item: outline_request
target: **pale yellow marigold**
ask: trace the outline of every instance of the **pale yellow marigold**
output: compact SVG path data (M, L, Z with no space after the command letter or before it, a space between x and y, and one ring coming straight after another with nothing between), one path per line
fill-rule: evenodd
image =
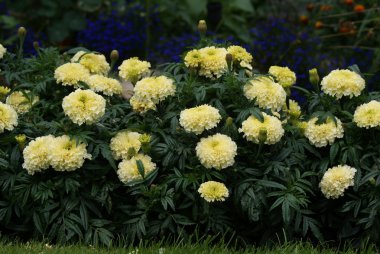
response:
M39 97L31 94L29 90L25 90L23 91L16 91L11 93L6 99L6 104L10 105L11 106L15 109L17 113L22 114L23 114L29 111L31 107L39 101Z
M1 43L0 45L0 59L2 59L7 51L7 50Z
M199 75L207 77L212 79L221 77L227 70L227 65L226 58L227 50L224 48L217 48L213 46L209 47L207 47L199 49L199 53L200 53L202 59L200 64Z
M221 115L219 113L218 109L215 108L206 104L207 105L203 105L187 109L181 111L180 116L179 122L182 127L188 132L193 132L198 135L202 133L204 130L208 130L213 128L217 126L221 119Z
M11 90L10 88L4 86L0 86L0 100L3 100L6 96Z
M326 198L336 199L344 195L344 191L349 187L354 185L354 177L357 170L355 168L345 165L340 165L331 168L326 171L319 185L323 194L324 194Z
M203 199L204 199L208 202L220 201L224 201L229 196L229 192L226 186L222 183L214 181L208 181L206 182L201 184L198 190L198 191Z
M287 67L273 66L272 65L269 69L269 74L273 75L277 80L279 84L285 88L286 88L290 87L296 83L296 74Z
M266 131L266 139L263 143L270 145L279 142L284 134L284 130L281 122L277 117L268 115L263 112L264 122L260 122L255 116L251 116L242 123L242 127L238 131L244 133L244 137L249 141L251 141L257 144L260 143L259 137L260 135L260 131Z
M344 130L341 121L336 117L337 124L330 118L327 119L325 123L319 124L316 123L318 119L316 116L308 121L307 126L305 130L305 135L311 143L317 147L322 147L333 144L336 138L342 138L344 134Z
M239 63L241 67L245 67L249 69L252 69L252 66L249 64L251 63L253 58L251 54L247 52L245 48L238 46L232 45L234 46L230 46L227 48L227 52L231 54L233 58L233 60Z
M323 92L338 99L342 98L344 96L348 96L351 98L354 96L359 96L361 92L365 87L365 81L360 75L355 72L346 69L344 70L335 70L331 71L328 75L323 78L321 82L321 88Z
M186 55L184 59L185 65L188 67L193 68L197 68L199 67L202 60L202 57L200 51L196 49L189 51Z
M105 111L106 103L105 99L101 96L90 90L84 90L78 89L67 96L63 98L62 107L66 115L75 123L79 125L85 124L91 124L100 120L100 118L104 115Z
M119 132L111 139L110 144L110 148L113 154L113 156L116 160L123 159L127 159L132 156L140 150L141 146L140 137L142 135L136 132L122 131L120 132Z
M143 179L143 178L138 169L137 163L138 159L143 164L145 177L155 170L156 168L156 164L151 161L153 160L149 156L141 154L137 154L137 155L128 160L124 160L121 162L119 164L117 172L119 178L121 182L126 183L126 184L132 181L139 180Z
M283 108L287 113L289 116L295 119L299 118L301 114L301 108L297 102L293 100L290 99L289 102L289 107L288 109L286 103Z
M86 148L86 144L82 143L78 143L75 139L70 140L70 136L64 135L55 138L50 150L49 157L50 163L54 170L59 171L73 171L77 169L82 167L86 159L91 159L91 154L88 154Z
M132 107L133 110L142 114L143 113L147 112L149 110L156 110L156 104L151 100L150 99L137 96L132 96L129 102Z
M145 98L149 99L156 104L168 97L174 95L176 90L176 86L174 84L174 80L170 79L165 76L159 76L157 77L150 77L144 78L136 83L136 85L134 88L134 95L141 98Z
M116 95L120 95L122 92L122 87L119 81L115 79L106 77L101 75L93 75L89 77L88 84L91 90L92 90L96 92L101 92L105 95L111 96Z
M62 83L63 86L71 86L78 87L79 83L79 82L83 82L87 83L90 75L88 70L85 67L78 63L67 63L58 67L55 71L54 76L57 82L58 83Z
M1 102L0 103L0 133L3 133L5 129L10 131L14 129L14 127L18 125L18 117L17 113L14 109L14 108L8 105Z
M105 56L101 54L89 53L87 53L83 51L79 51L72 57L71 62L79 62L79 64L83 65L90 73L95 74L100 74L105 75L109 72L110 68L110 66L106 60Z
M373 100L368 103L363 104L357 107L354 114L353 120L357 125L358 127L365 128L377 127L380 126L380 102L375 100Z
M286 102L286 93L283 87L277 83L274 82L271 78L265 77L260 77L251 80L243 87L244 91L244 95L250 100L255 100L255 104L259 106L260 108L265 109L270 109L273 111L279 111L283 106Z
M228 136L219 133L212 136L206 138L202 138L198 143L196 147L196 154L202 165L207 168L214 168L219 170L234 165L234 159L237 154L237 146L235 142Z
M121 65L119 67L119 76L125 80L134 83L141 79L143 77L149 74L151 65L149 62L139 60L138 57L134 57L123 61Z
M28 174L33 175L37 172L40 172L50 167L50 160L49 155L53 146L55 145L55 137L51 135L47 136L38 137L27 145L23 151L24 162L22 165L23 168L27 170Z

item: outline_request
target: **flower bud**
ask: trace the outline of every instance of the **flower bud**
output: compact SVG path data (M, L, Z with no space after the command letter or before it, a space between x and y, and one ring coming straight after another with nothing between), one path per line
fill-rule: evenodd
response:
M228 117L226 120L226 124L227 126L231 126L233 123L233 118L232 117Z
M231 66L233 61L233 57L232 54L228 53L226 55L226 59L227 65L230 69Z
M116 50L112 50L110 54L110 57L111 61L112 61L116 62L119 58L119 52Z
M22 149L20 150L24 149L26 139L26 135L24 134L18 134L20 135L16 135L15 138L15 139L19 145L19 147Z
M37 51L39 50L39 42L38 41L34 41L33 44L34 49Z
M320 80L317 69L316 68L312 68L314 69L309 70L309 80L312 85L316 86L318 85Z
M18 30L18 36L21 38L25 38L25 37L27 33L27 32L26 28L22 27L19 27Z
M265 128L260 128L259 133L258 139L260 143L264 143L267 139L267 129Z
M6 96L11 90L10 88L4 86L0 86L0 100L3 100Z
M139 141L143 144L149 144L151 140L151 136L148 134L143 134L139 137Z
M198 30L201 35L205 35L207 31L207 25L205 20L200 20L198 24Z

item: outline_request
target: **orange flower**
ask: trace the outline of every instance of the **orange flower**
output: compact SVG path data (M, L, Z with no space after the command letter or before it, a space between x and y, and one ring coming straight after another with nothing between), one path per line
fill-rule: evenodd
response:
M319 21L318 20L315 24L315 28L317 29L321 29L324 25L323 22Z
M343 0L344 4L349 5L351 5L355 2L352 0L344 0L344 2Z
M315 5L312 3L307 4L307 7L306 7L309 12L310 12L314 9Z
M360 13L364 11L365 10L365 6L360 4L356 4L358 5L355 5L354 10L355 12Z
M333 7L330 5L321 5L320 7L320 11L328 11L332 10Z
M307 25L309 20L308 16L304 15L301 15L299 18L299 19L301 23L306 25L306 23Z

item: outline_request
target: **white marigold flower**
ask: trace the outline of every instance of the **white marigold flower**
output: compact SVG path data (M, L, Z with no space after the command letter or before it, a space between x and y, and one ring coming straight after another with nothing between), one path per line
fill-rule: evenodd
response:
M137 133L138 132L121 131L116 134L111 140L110 145L110 149L112 150L114 159L116 160L123 159L128 159L131 155L129 150L133 149L133 155L139 151L141 147L141 143L140 140L141 134Z
M145 76L149 75L150 71L151 64L148 62L139 60L138 57L134 57L123 61L122 63L119 67L119 76L125 80L125 81L129 81L133 83L135 83L139 80Z
M29 90L25 90L23 91L16 91L11 93L6 99L6 103L14 108L18 114L23 114L28 112L32 107L35 104L39 101L39 97L37 96L33 96L31 95Z
M153 160L149 156L141 154L138 154L128 160L124 160L121 162L119 164L117 173L120 180L122 182L126 184L132 181L139 180L143 179L143 177L138 170L137 161L141 162L144 168L144 175L146 176L148 175L156 169L156 164L151 161Z
M9 105L0 102L0 133L3 133L5 129L6 130L12 131L18 124L18 117L17 113L14 108Z
M54 76L57 82L58 83L62 83L63 86L71 86L78 87L79 83L83 82L87 83L90 76L90 74L88 70L82 65L78 63L67 63L58 67L55 71L55 72Z
M1 43L0 45L0 59L2 59L7 51L7 50Z
M344 130L341 122L337 117L336 120L337 124L330 118L327 119L325 123L318 124L316 123L318 119L316 116L308 121L307 126L305 130L305 136L309 139L310 143L318 147L322 147L333 144L336 138L342 138L344 134Z
M179 122L182 127L188 132L193 132L198 135L202 133L204 130L208 130L213 128L217 126L221 119L221 115L219 113L218 109L215 108L206 104L199 106L183 110L180 114L180 118Z
M82 51L80 51L75 54L71 60L71 62L77 62L85 67L90 73L94 74L98 74L105 75L109 72L110 68L110 66L106 60L105 56L101 54L89 53Z
M296 74L287 67L273 66L272 65L269 69L269 74L275 76L280 85L286 88L293 86L296 82Z
M122 92L122 87L119 81L115 79L106 77L101 75L93 75L89 77L88 84L91 90L92 90L96 92L100 92L107 96L120 95Z
M365 128L371 128L380 126L380 102L375 100L373 100L368 103L363 104L357 107L355 111L353 120L357 125L358 127Z
M170 79L165 76L160 76L156 77L150 77L144 78L136 83L134 90L134 96L142 98L146 98L150 100L156 104L170 96L174 95L176 90L176 86L174 84L174 80Z
M24 162L22 165L23 168L27 170L28 174L33 175L36 173L46 169L50 167L50 160L49 155L52 149L52 147L55 143L55 137L51 135L46 136L38 137L27 145L23 151Z
M198 190L198 191L203 199L204 198L207 202L224 201L229 196L229 192L226 186L222 183L214 181L208 181L206 182L201 184Z
M345 165L341 165L330 168L326 171L319 185L323 194L324 194L326 198L330 199L336 199L344 195L344 191L349 187L354 185L354 177L357 170L355 168Z
M359 96L365 87L365 81L360 75L355 72L348 70L333 70L326 76L322 79L321 84L321 88L323 92L338 99L342 98L343 96L347 96L351 98L355 96Z

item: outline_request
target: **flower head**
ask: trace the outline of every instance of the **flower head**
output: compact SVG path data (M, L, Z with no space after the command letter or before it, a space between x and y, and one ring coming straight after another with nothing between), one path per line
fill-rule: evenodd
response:
M188 67L194 68L198 68L200 65L202 58L201 53L196 49L189 51L186 55L184 59L185 65Z
M10 88L4 86L0 86L0 100L3 100L6 96L11 90Z
M39 97L37 96L33 96L28 89L23 91L16 91L11 93L6 99L6 104L10 105L15 109L17 113L22 114L23 114L29 111L32 106L39 101Z
M82 65L78 63L67 63L58 67L55 71L54 76L57 82L58 83L62 83L63 86L71 86L78 87L80 81L81 82L87 82L90 75L88 70Z
M221 115L219 113L218 109L215 108L206 104L207 105L203 105L187 109L181 111L180 116L179 122L182 127L188 132L193 132L198 135L202 133L204 130L208 130L213 128L217 126L221 119Z
M253 58L251 54L247 52L248 51L244 48L239 46L232 45L234 46L230 46L227 48L227 52L231 54L233 58L233 60L239 63L241 67L248 67L248 69L252 69L252 66L249 64L251 63Z
M119 67L119 76L125 80L134 83L141 79L143 77L149 74L151 65L149 62L139 60L138 57L134 57L123 61L121 65Z
M357 125L358 127L365 128L377 127L380 126L380 102L375 100L373 100L368 103L363 104L357 107L355 111L353 120Z
M89 53L83 51L79 51L72 57L71 62L77 63L75 62L77 62L84 66L90 73L95 74L100 74L105 75L109 72L110 68L110 67L104 55L101 54Z
M301 113L301 109L299 105L296 101L290 99L289 102L289 108L286 107L286 105L284 105L285 109L290 117L295 118L293 119L298 119L300 117Z
M17 113L14 109L14 108L8 105L1 102L0 103L0 133L3 133L5 129L10 131L14 129L14 127L18 125L18 117Z
M255 100L255 104L264 109L270 109L274 111L278 111L282 108L286 101L286 93L283 87L277 83L274 82L271 78L265 77L261 77L252 80L244 86L244 95L250 100Z
M149 156L141 154L138 154L128 160L124 160L121 162L119 164L117 172L119 178L121 182L126 183L126 184L132 181L143 179L143 177L140 173L138 169L137 161L140 161L142 163L144 170L144 175L146 176L152 172L156 169L156 164L151 161L153 160Z
M0 45L0 59L2 59L7 51L7 50L1 43Z
M78 143L75 139L70 139L70 136L65 135L54 138L54 143L50 146L49 157L50 163L54 170L59 171L73 171L83 166L85 159L91 159L91 154L88 154L86 148L86 144L82 143Z
M330 168L326 171L319 185L323 194L328 198L336 199L344 195L344 191L350 186L354 186L354 177L357 170L355 168L345 165L341 165Z
M237 154L237 146L235 142L228 136L219 133L212 136L206 138L202 138L198 143L196 147L196 154L202 165L207 168L214 168L219 170L234 165L234 158Z
M144 113L148 111L149 110L155 110L156 108L156 104L151 100L147 98L135 96L132 96L129 102L132 107L133 110L140 113Z
M333 144L336 138L342 138L344 134L344 130L341 121L336 117L336 125L333 119L329 118L324 123L318 124L316 123L318 119L316 116L308 121L307 126L304 133L311 143L317 147L322 147Z
M205 199L208 202L220 201L224 201L229 195L229 192L226 186L222 183L214 181L207 181L209 182L202 183L199 188L198 191L200 193L201 197Z
M140 150L141 146L141 144L140 140L141 134L135 132L121 131L116 134L111 140L110 145L111 151L112 149L113 156L116 160L123 159L127 159L132 156L136 154Z
M134 96L141 98L145 98L151 100L155 104L156 104L168 97L174 95L176 90L176 87L173 80L164 76L160 76L156 77L150 77L144 78L136 83L136 85L134 88Z
M342 98L344 96L348 96L351 98L354 96L359 96L361 92L365 87L365 81L360 75L355 72L348 70L333 70L326 76L322 79L321 84L321 88L323 92L338 99Z
M264 122L260 122L255 116L250 116L247 120L243 121L242 126L239 130L239 132L243 132L246 139L255 143L260 143L260 131L266 131L266 138L264 143L269 145L274 144L280 141L280 140L284 134L284 129L283 129L281 121L276 117L265 114L267 113L262 113L264 118Z
M46 169L50 167L50 162L49 155L52 149L55 144L55 137L51 135L39 137L32 141L27 145L23 151L24 162L22 165L23 168L27 170L28 174L33 175L37 172L41 172L41 171Z
M101 75L93 75L89 77L88 84L91 90L92 90L96 92L101 92L105 95L111 96L116 95L120 95L122 92L122 87L119 81L115 79L106 77Z
M271 66L269 69L269 74L274 75L280 85L285 88L286 88L290 87L296 83L296 77L295 73L288 68L289 67Z
M98 121L105 113L106 102L103 97L90 90L84 90L78 89L67 96L63 98L62 107L66 115L75 123L79 125L85 124L91 124Z

